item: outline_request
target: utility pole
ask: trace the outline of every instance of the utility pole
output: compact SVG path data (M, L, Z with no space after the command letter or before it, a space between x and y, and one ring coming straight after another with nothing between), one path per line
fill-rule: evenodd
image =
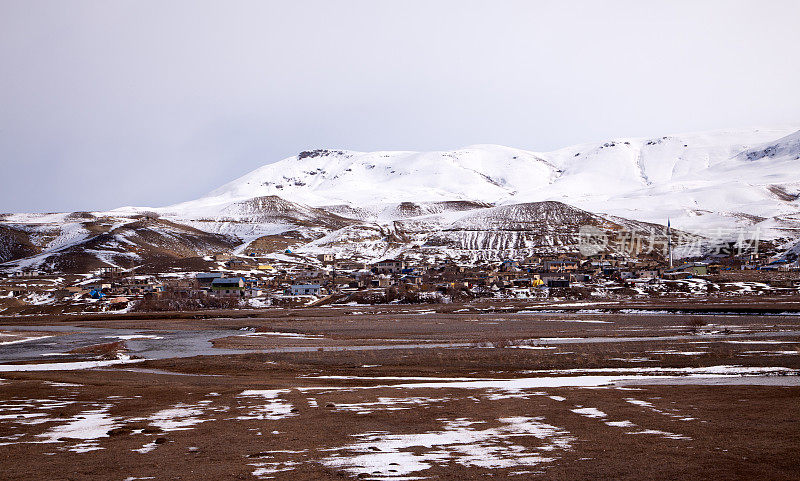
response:
M669 266L671 270L673 267L673 252L672 248L671 229L670 220L668 219L667 231L668 243L668 248Z

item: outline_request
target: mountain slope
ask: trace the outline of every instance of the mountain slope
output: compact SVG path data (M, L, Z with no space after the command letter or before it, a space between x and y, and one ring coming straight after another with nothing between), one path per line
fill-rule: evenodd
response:
M574 250L579 225L591 225L610 233L624 228L660 232L669 218L674 228L712 239L738 238L737 229L747 229L745 236L769 240L772 245L794 246L800 237L800 132L789 128L721 131L635 139L631 138L568 147L551 152L534 152L493 145L478 145L447 152L359 152L316 149L264 166L221 187L199 199L161 208L124 207L110 212L80 212L68 214L0 214L0 261L12 266L127 265L204 255L216 250L265 254L289 249L306 255L325 252L367 260L401 254L422 257L461 257L469 260L505 258L533 253ZM83 260L64 264L67 257Z
M106 266L117 266L127 268L149 264L167 264L176 259L201 256L216 252L232 250L238 243L238 239L210 233L163 219L146 218L141 216L126 218L96 217L92 215L76 218L70 215L63 215L60 225L52 225L32 223L16 224L14 231L26 233L29 239L38 237L39 245L29 243L28 250L5 258L9 267L43 269L56 272L77 273L87 272ZM9 239L10 226L0 225L0 246Z
M9 226L0 225L0 263L10 260L27 257L37 254L39 250L31 241L29 233Z
M420 259L449 258L469 262L485 260L493 261L537 255L578 252L581 226L591 226L606 234L613 241L618 239L618 233L626 229L647 236L651 234L666 237L666 227L631 220L598 215L556 201L546 201L490 207L477 206L473 209L426 215L384 223L364 223L335 231L315 241L293 246L294 252L304 254L332 253L342 258L372 259L402 254L407 257ZM622 247L611 242L609 252L622 253ZM643 247L647 248L651 246L647 241Z
M631 138L570 147L551 152L533 152L493 145L474 146L449 152L362 152L319 150L306 152L260 168L215 190L206 197L167 208L180 218L197 209L213 209L218 206L266 195L276 195L288 200L317 206L334 205L342 216L348 217L347 209L366 210L376 218L387 220L392 216L379 215L377 206L407 202L422 203L449 201L467 201L502 204L556 200L593 212L601 212L649 222L664 223L669 217L677 227L696 232L717 228L750 227L755 216L764 219L796 212L800 208L797 199L799 162L796 153L798 133L791 129L762 129L711 132L635 139ZM747 158L758 156L758 152L765 152L759 163Z

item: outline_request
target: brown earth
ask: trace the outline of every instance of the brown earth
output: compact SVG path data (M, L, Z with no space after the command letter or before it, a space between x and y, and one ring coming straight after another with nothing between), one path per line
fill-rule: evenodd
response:
M82 313L78 310L65 315L61 312L62 306L31 306L24 314L25 323L31 325L83 321L121 321L138 320L161 323L176 320L202 320L213 321L217 319L280 319L289 320L301 317L330 317L345 314L357 313L381 315L405 314L411 312L430 312L438 314L514 314L520 311L583 313L595 311L611 314L651 311L680 314L776 314L800 312L800 296L780 296L755 295L698 299L690 297L647 299L627 299L569 302L547 299L538 300L486 299L444 304L418 304L341 305L292 309L277 307L262 309L212 309L193 311L110 313ZM19 323L19 316L7 312L0 316L0 325L14 325Z
M161 479L401 479L410 458L430 466L404 475L432 479L668 479L799 479L800 388L776 386L611 386L599 388L546 387L516 391L477 388L429 387L392 387L414 381L369 378L390 376L502 379L565 375L537 370L604 368L609 375L622 368L715 366L722 365L800 367L800 335L780 336L779 332L798 330L798 316L713 316L700 323L684 315L580 314L425 313L422 307L384 307L285 311L260 318L72 320L74 325L135 328L145 330L252 327L244 335L259 331L323 337L310 339L267 335L230 337L216 342L227 347L314 347L308 352L253 353L149 361L102 370L0 373L0 463L3 479L121 480L131 477ZM688 339L562 344L550 349L524 349L532 337L649 336L684 334ZM91 421L98 411L111 419L96 439L40 436L70 423ZM391 343L390 339L421 343L428 341L467 342L464 347L415 349L406 348L336 351L337 347ZM514 419L546 424L557 432L508 430ZM726 330L751 335L766 331L766 337L708 337L706 333ZM605 415L593 418L575 411L591 407ZM464 437L465 445L441 440L438 435ZM282 390L268 395L242 395L252 390ZM394 454L388 443L407 442ZM46 399L69 403L47 408ZM103 449L73 452L86 444ZM396 461L370 466L371 459ZM320 376L357 376L347 380ZM441 443L428 446L430 435ZM408 434L425 435L408 442Z

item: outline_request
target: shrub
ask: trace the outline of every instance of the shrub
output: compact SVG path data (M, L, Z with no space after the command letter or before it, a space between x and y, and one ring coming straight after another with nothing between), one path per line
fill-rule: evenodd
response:
M116 341L114 342L91 345L71 350L70 353L79 354L92 354L104 359L110 359L115 358L118 352L127 350L125 343L122 341Z
M201 296L190 298L178 297L166 294L159 297L148 297L139 301L132 307L132 311L137 312L187 311L209 309L230 309L239 307L241 299L232 297L225 297Z
M690 332L695 333L701 328L707 324L702 318L698 317L692 317L687 320L686 324L690 331Z

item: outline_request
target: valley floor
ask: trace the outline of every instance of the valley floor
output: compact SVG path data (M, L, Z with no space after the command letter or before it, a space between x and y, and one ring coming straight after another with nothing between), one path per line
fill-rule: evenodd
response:
M273 311L260 317L215 315L204 318L8 318L0 321L0 462L3 479L72 479L76 480L193 479L497 479L799 479L800 465L796 454L800 448L800 316L796 312L749 314L638 312L541 312L463 305L438 313L426 306L381 306Z

